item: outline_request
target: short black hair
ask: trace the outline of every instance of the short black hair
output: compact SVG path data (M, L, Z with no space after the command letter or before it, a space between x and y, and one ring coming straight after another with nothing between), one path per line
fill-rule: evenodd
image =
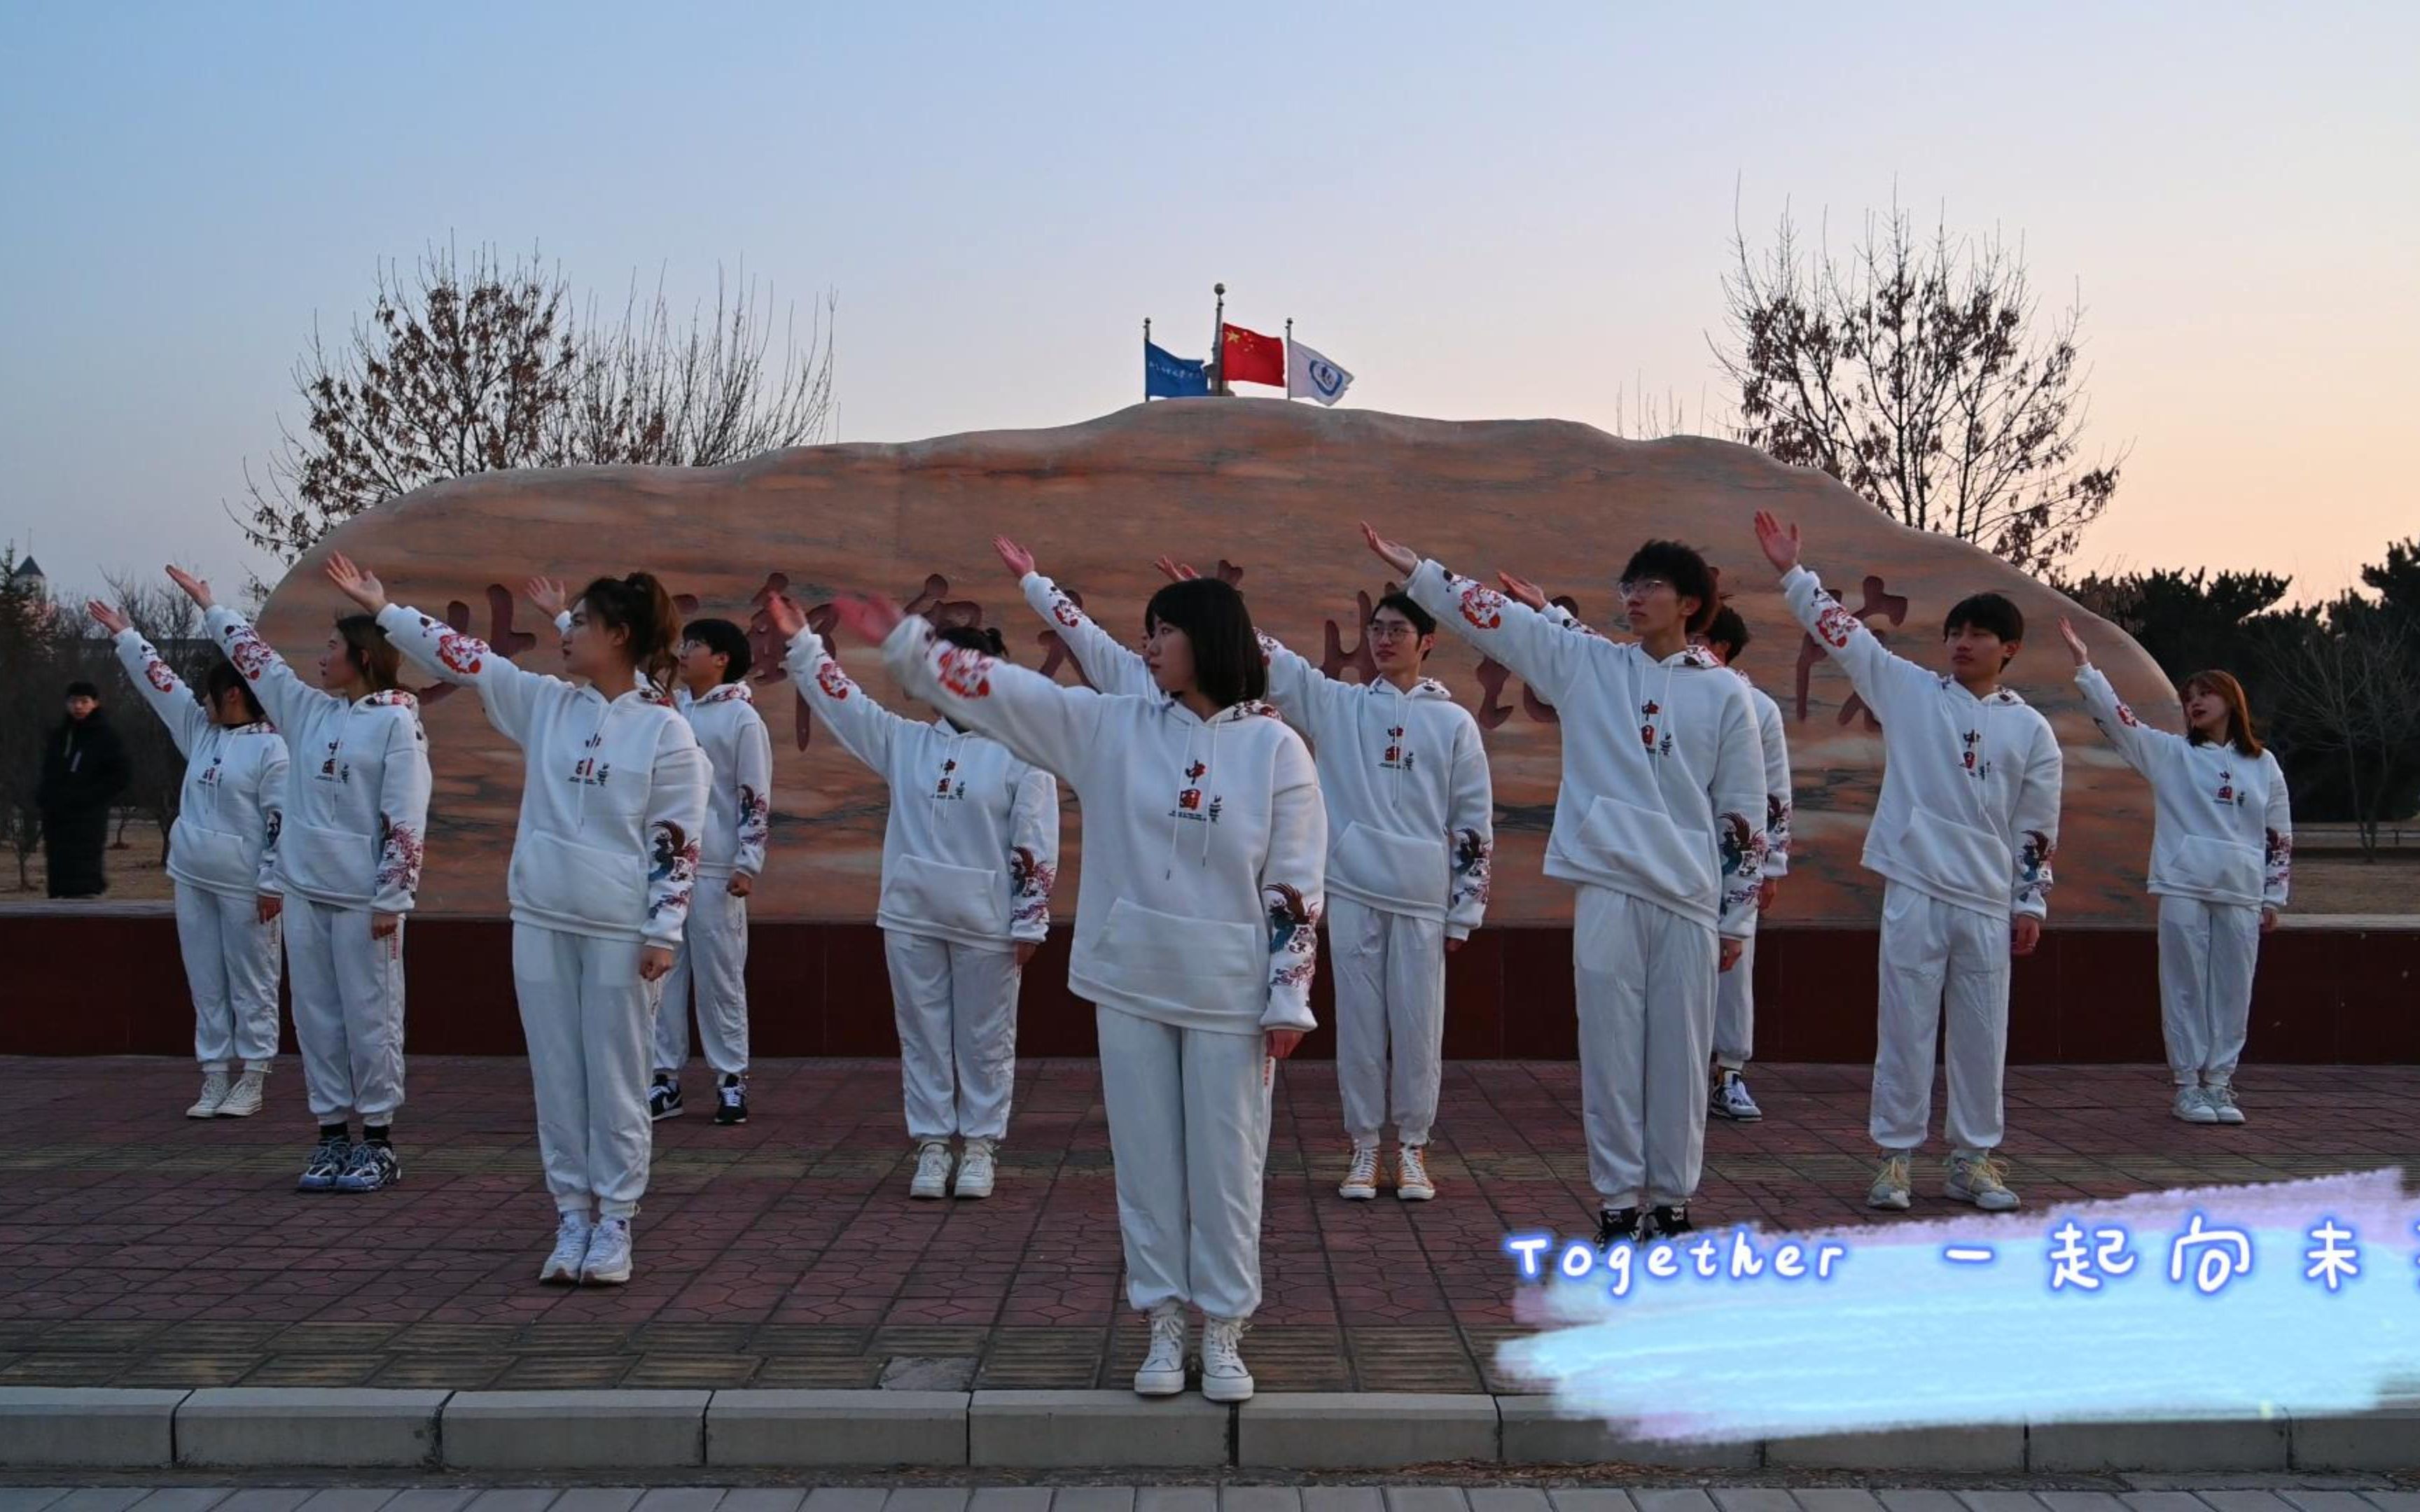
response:
M997 627L960 625L940 626L936 632L936 639L959 649L977 652L1001 660L1008 660L1004 638Z
M735 623L720 618L702 618L690 621L682 627L682 640L700 643L711 653L728 657L722 679L725 683L738 682L746 676L752 664L752 653L747 636Z
M1399 613L1410 623L1419 637L1433 636L1436 629L1436 619L1402 590L1384 594L1373 611L1373 618L1378 610L1391 609Z
M1660 577L1671 582L1680 595L1698 598L1699 609L1687 619L1683 629L1692 634L1703 634L1719 608L1714 573L1702 555L1694 548L1676 540L1652 539L1637 549L1622 570L1620 580L1626 581L1644 577Z
M1266 664L1242 594L1230 584L1216 579L1199 578L1168 583L1148 603L1144 618L1146 635L1155 625L1164 625L1185 632L1190 645L1197 683L1203 695L1219 709L1266 697Z
M1733 608L1726 604L1718 610L1702 635L1702 639L1710 644L1719 644L1726 648L1725 659L1727 663L1736 659L1749 643L1751 637L1744 620Z
M250 684L231 662L221 660L211 664L204 676L203 685L208 706L214 717L226 690L232 688L241 691L245 708L252 723L265 722L266 715Z
M100 690L96 685L91 682L84 680L70 682L65 691L64 698L70 699L81 697L90 698L98 702L101 697Z
M2024 619L2014 603L2000 594L1986 592L1968 596L1952 607L1944 622L1943 634L1946 638L1968 627L1993 634L2005 642L2022 641L2024 635Z

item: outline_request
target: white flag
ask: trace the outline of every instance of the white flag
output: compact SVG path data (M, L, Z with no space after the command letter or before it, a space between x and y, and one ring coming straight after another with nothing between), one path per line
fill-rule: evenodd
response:
M1297 341L1289 339L1287 343L1287 397L1311 397L1324 406L1334 406L1354 380L1353 375L1335 364L1319 352Z

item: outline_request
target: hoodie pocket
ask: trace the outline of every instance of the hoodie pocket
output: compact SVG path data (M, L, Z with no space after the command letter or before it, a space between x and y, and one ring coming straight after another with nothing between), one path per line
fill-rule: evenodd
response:
M901 854L885 869L880 902L881 912L895 918L925 923L954 933L987 939L1004 938L1010 930L1005 879L998 873Z
M1606 872L1634 875L1652 892L1677 900L1699 901L1711 907L1716 903L1718 879L1711 837L1701 842L1693 840L1664 812L1603 795L1593 802L1577 836L1588 853L1585 858Z
M281 830L279 870L297 890L307 895L340 899L370 897L377 860L375 841L365 835L298 823L289 816Z
M2257 903L2264 894L2264 856L2255 848L2214 837L2187 835L2161 846L2156 870L2165 882L2196 894L2240 903Z
M208 828L181 816L171 829L170 871L208 885L250 890L257 885L257 851L248 856L245 839L233 833Z
M1424 839L1388 832L1355 821L1347 824L1333 844L1331 861L1333 880L1369 896L1421 909L1443 910L1450 887L1449 862L1444 836Z
M1897 852L1919 878L1942 892L1978 897L2010 896L2014 887L2013 857L2008 846L1997 835L1918 806L1914 806L1905 831L1898 838Z
M634 853L597 848L549 836L534 843L525 841L515 846L508 877L508 896L513 903L542 916L637 933L646 921L647 876L645 863Z
M1266 990L1269 952L1264 926L1175 916L1155 911L1122 898L1113 903L1092 957L1106 984L1125 989L1140 996L1204 1007L1225 1006L1231 999L1249 1006L1256 1019Z

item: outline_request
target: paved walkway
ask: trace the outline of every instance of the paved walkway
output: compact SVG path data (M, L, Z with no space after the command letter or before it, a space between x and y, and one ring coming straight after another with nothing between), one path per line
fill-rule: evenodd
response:
M749 1126L709 1126L703 1072L692 1072L690 1115L659 1126L655 1185L640 1224L640 1276L626 1289L566 1290L534 1283L553 1221L537 1178L526 1068L519 1060L418 1057L400 1134L407 1182L372 1197L293 1193L310 1134L295 1068L282 1063L264 1116L195 1125L180 1118L196 1082L189 1065L152 1058L0 1062L0 1386L792 1387L1077 1388L1123 1386L1142 1350L1142 1333L1123 1304L1109 1144L1093 1061L1026 1061L1000 1193L985 1203L910 1203L894 1062L814 1060L760 1065ZM1501 1237L1512 1229L1593 1230L1572 1063L1450 1063L1432 1165L1443 1196L1428 1206L1338 1201L1342 1155L1332 1067L1311 1062L1280 1070L1266 1214L1266 1299L1248 1355L1263 1391L1518 1391L1491 1371L1494 1343L1514 1332ZM2243 1077L2245 1128L2188 1127L2167 1117L2164 1071L2139 1067L2030 1067L2009 1073L2012 1179L2031 1208L2163 1187L2265 1180L2420 1163L2420 1068L2259 1068ZM1713 1127L1699 1221L1798 1227L1885 1221L1860 1205L1869 1170L1864 1067L1774 1065L1754 1072L1766 1122ZM1928 1172L1914 1217L1948 1211Z

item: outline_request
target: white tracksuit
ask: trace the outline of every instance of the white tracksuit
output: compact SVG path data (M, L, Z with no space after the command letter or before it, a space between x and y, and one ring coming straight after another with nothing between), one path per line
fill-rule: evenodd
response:
M1593 1185L1606 1208L1679 1205L1693 1196L1701 1176L1706 1097L1721 936L1746 940L1754 932L1767 798L1761 743L1744 685L1694 646L1658 662L1637 646L1579 632L1429 561L1417 569L1406 590L1417 602L1553 702L1560 715L1562 774L1544 872L1576 886L1574 947L1586 1124Z
M1016 949L1046 939L1059 859L1059 794L1056 780L995 741L939 722L912 722L878 705L853 681L813 629L803 629L790 642L785 663L793 682L845 750L886 779L890 793L879 908L902 1053L903 1101L909 1135L917 1141L1005 1137L1013 1095L1017 1009L1022 972Z
M1788 874L1788 850L1793 805L1792 780L1782 718L1776 702L1736 668L1731 669L1747 689L1760 734L1767 796L1765 831L1767 842L1762 876L1773 879ZM1741 957L1730 971L1719 975L1714 1043L1715 1063L1733 1072L1743 1069L1753 1056L1755 934L1751 933L1744 942Z
M688 722L648 684L610 700L595 687L523 671L482 642L405 606L389 605L379 622L407 656L443 680L477 689L491 723L525 750L524 789L507 881L516 994L529 1052L545 1180L559 1211L627 1218L635 1213L647 1183L652 1131L645 1103L651 1005L639 970L644 949L678 949L696 879L707 806L707 764Z
M283 892L276 876L276 855L289 762L285 744L268 721L223 727L142 637L131 627L115 637L116 654L137 689L163 721L187 764L168 851L180 947L195 1013L195 1055L204 1072L226 1072L240 1057L244 1070L268 1070L277 1053L279 1034L280 924L260 919L259 898Z
M1947 1012L1947 1136L1956 1152L1983 1152L1997 1148L2004 1134L2003 1097L2012 917L2045 918L2057 835L2063 757L2048 721L2005 687L1979 700L1953 679L1890 654L1853 613L1825 594L1814 572L1801 565L1780 579L1792 614L1845 670L1855 691L1883 725L1886 770L1861 863L1885 879L1880 947L1881 993L1869 1132L1878 1147L1903 1153L1922 1146L1929 1127L1935 1045Z
M1440 683L1424 678L1406 693L1391 683L1354 684L1332 679L1265 633L1259 638L1268 673L1268 699L1311 744L1328 821L1326 918L1337 1011L1337 1075L1347 1134L1357 1142L1373 1143L1390 1118L1404 1145L1427 1143L1438 1101L1445 995L1445 940L1466 938L1484 915L1492 849L1493 785L1478 726ZM1146 692L1150 673L1139 656L1104 630L1041 574L1029 574L1021 583L1030 606L1052 624L1095 688Z
M2288 784L2273 753L2248 757L2230 745L2195 740L2143 726L2097 667L2079 667L2075 681L2096 723L2124 760L2151 782L2155 803L2155 828L2147 888L2160 899L2158 935L2164 1035L2175 1085L2228 1087L2245 1041L2262 909L2283 910L2288 901L2292 840Z
M733 875L761 875L769 831L771 764L770 739L745 681L724 682L695 699L683 687L675 697L709 765L710 781L698 881L677 954L656 1009L653 1064L657 1072L675 1073L688 1061L692 983L701 1048L709 1066L719 1075L741 1075L749 1066L749 1025L745 973L748 947L748 900L729 891Z
M923 620L908 619L884 645L887 664L909 692L933 702L951 722L984 733L1073 785L1084 808L1085 847L1069 985L1095 1005L1131 1305L1189 1301L1213 1317L1247 1318L1261 1300L1259 1244L1273 1063L1265 1053L1265 1029L1313 1027L1309 1003L1323 892L1326 824L1314 767L1302 741L1265 702L1233 705L1204 722L1174 698L1117 696L1061 686L1022 669L938 641Z
M372 933L373 914L402 915L411 911L421 873L431 781L425 736L414 695L396 688L349 701L305 684L240 616L220 605L208 611L208 627L284 737L289 759L277 864L286 898L282 919L294 1022L311 1112L324 1125L358 1115L371 1127L389 1123L404 1100L404 924L382 940Z

